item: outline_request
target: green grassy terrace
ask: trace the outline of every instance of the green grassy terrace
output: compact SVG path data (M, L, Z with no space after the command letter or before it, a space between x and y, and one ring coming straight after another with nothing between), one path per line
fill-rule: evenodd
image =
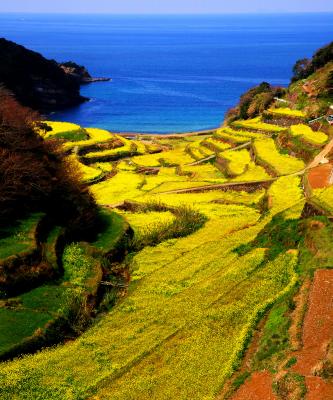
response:
M82 180L89 183L89 189L101 207L99 232L90 243L66 243L61 254L62 270L57 280L13 297L0 299L0 356L32 339L48 339L49 328L60 322L77 331L75 339L0 364L0 400L77 400L82 399L143 400L148 399L213 400L237 370L259 321L268 317L256 360L258 366L277 367L273 362L286 349L289 338L287 315L291 306L284 299L290 299L305 275L327 264L321 260L316 267L311 254L306 249L305 232L309 217L302 211L310 199L303 189L303 177L307 163L300 155L295 154L282 139L286 134L315 144L314 155L318 154L331 139L330 134L312 130L306 124L283 127L258 118L236 121L219 129L213 135L126 139L109 132L58 123L51 123L52 130L45 134L47 141L59 134L63 140L62 149L68 158L82 173ZM33 230L39 218L32 216L0 236L0 259L28 250L33 242ZM49 259L56 263L56 240L62 232L62 227L52 227L44 244ZM331 188L310 194L328 215L333 211ZM273 107L268 112L303 118L301 111ZM272 331L277 331L278 340L274 343ZM325 219L328 231L331 223Z

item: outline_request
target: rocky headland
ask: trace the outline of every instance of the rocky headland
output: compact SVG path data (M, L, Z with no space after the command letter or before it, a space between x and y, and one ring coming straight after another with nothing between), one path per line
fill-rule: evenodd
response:
M77 80L80 84L85 84L97 82L107 81L111 81L111 78L105 77L92 77L86 68L86 67L78 65L77 63L70 61L69 62L59 63L59 65L66 74L72 77Z
M54 60L48 60L40 54L8 40L0 37L0 85L12 92L18 101L22 104L38 111L45 112L76 106L90 99L80 95L80 86L87 83L110 80L107 78L93 78L89 73L86 68L70 62L60 64Z

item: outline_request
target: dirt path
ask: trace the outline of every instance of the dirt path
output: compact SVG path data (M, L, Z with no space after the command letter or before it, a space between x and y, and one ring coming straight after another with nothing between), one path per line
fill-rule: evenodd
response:
M309 172L307 177L309 185L310 185L311 189L318 189L327 187L331 185L332 185L333 181L333 165L332 163L328 163L326 164L320 165L311 169Z
M297 362L293 368L294 371L306 377L306 384L308 389L307 400L333 400L333 382L324 379L320 376L324 371L325 361L328 361L328 352L330 343L333 341L333 270L319 270L316 271L309 298L308 309L304 322L302 340L303 346L301 350L295 353L295 357L297 358Z
M255 372L240 388L232 398L232 400L276 400L276 397L273 392L272 387L272 376L267 370L262 372Z
M258 187L262 186L269 185L277 178L270 178L272 179L260 180L256 181L234 182L228 182L220 184L214 184L202 186L193 187L189 188L172 190L158 193L156 194L170 194L198 192L211 190L224 189L237 190L237 188L242 188L240 189L246 191L246 188L253 189L250 187Z
M306 377L305 380L308 392L305 398L307 400L333 400L333 391L332 384L330 384L326 382L320 377L313 376L311 377Z
M293 371L305 377L305 382L307 389L305 400L333 400L333 378L327 379L325 374L331 370L333 364L333 270L317 270L312 283L308 300L308 310L305 316L302 333L302 339L298 350L290 354L298 360L292 368ZM231 400L276 400L276 397L272 390L272 386L273 380L277 378L267 371L255 372L238 390ZM305 289L309 288L309 283L305 283Z
M306 168L306 169L310 169L316 167L322 163L328 154L332 151L333 147L333 138L323 149L312 161Z

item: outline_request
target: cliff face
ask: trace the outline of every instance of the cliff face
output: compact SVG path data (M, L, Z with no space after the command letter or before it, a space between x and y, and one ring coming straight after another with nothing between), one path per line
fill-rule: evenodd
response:
M71 76L77 80L80 84L88 83L92 81L92 77L84 66L81 66L73 62L69 61L70 62L60 63L59 65L66 74Z
M0 38L0 83L8 89L13 92L19 102L34 109L42 111L52 110L75 106L83 102L87 99L80 95L80 81L70 74L67 74L54 60L48 60L38 53L32 51L5 39Z

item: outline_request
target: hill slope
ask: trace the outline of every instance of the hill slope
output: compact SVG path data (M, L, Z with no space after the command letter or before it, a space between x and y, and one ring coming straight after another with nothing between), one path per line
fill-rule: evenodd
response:
M0 38L0 83L15 94L17 100L26 106L40 110L50 110L78 105L87 99L80 95L80 83L75 77L65 73L63 69L53 60L48 60L38 53L34 52L3 38Z
M172 138L145 136L132 140L97 129L86 129L69 123L49 123L38 131L47 143L59 137L63 155L81 171L100 207L106 228L87 244L73 244L70 239L60 251L63 269L57 284L6 296L0 302L0 313L7 320L0 330L0 338L7 338L0 352L26 343L29 334L39 338L49 317L56 319L65 307L49 295L67 290L78 290L80 300L98 315L96 322L77 339L0 365L0 397L5 400L18 399L120 399L248 399L260 392L260 399L303 399L306 389L314 399L330 398L333 386L331 371L333 339L331 323L333 288L332 218L333 132L325 118L317 124L308 124L311 116L297 99L292 103L293 86L281 95L290 105L273 98L255 118L234 119L210 135L185 135ZM31 322L29 333L22 330L11 340L14 312L23 328L32 314L39 317ZM20 235L4 235L9 250L16 251L8 245L22 236L28 241L24 230ZM100 288L100 302L89 302ZM311 98L310 94L303 90L302 97Z

